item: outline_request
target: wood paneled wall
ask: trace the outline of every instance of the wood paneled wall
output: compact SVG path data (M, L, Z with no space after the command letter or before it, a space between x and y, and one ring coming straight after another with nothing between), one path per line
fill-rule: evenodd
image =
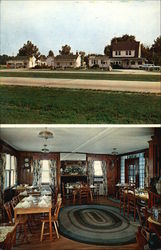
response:
M116 185L120 180L120 158L119 156L109 155L103 155L91 154L87 154L87 161L94 160L102 161L106 161L107 171L107 179L108 191L108 195L115 196L116 192Z
M152 136L152 140L150 141L149 142L149 165L149 178L160 177L161 177L161 129L156 127L154 136Z
M1 153L5 153L16 156L17 158L18 156L18 151L16 150L5 142L1 140L0 141L0 151Z
M25 183L32 185L33 179L33 160L39 159L42 160L56 160L57 162L57 177L58 185L60 185L60 154L58 153L50 153L46 154L37 152L19 152L18 157L18 163L19 161L18 168L18 182L22 184L26 184ZM30 168L25 168L24 165L24 160L25 158L29 158L30 160Z

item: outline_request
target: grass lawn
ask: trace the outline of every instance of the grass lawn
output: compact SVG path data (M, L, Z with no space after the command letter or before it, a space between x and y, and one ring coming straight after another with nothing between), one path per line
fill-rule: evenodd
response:
M77 124L97 124L95 123L104 124L157 124L161 123L161 96L151 95L145 95L141 94L103 91L86 90L64 89L30 87L0 86L0 104L1 124L25 124L36 123L41 124L45 123L56 124L66 124L70 123Z
M68 79L79 79L98 80L115 80L134 81L149 81L160 82L160 74L156 75L135 74L109 74L101 73L103 74L97 73L84 73L82 72L72 73L54 72L50 73L52 72L0 72L0 76L7 77L23 77L42 78L49 78Z

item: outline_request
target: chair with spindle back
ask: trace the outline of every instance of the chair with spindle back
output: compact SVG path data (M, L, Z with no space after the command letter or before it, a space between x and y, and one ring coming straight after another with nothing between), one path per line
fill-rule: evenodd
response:
M73 200L73 193L69 191L69 193L66 193L65 188L65 186L63 182L62 184L62 198L63 204L67 204L65 203L70 202Z
M132 209L133 213L134 221L136 220L136 214L137 210L136 206L137 204L136 202L135 189L134 187L129 187L128 190L127 195L128 209L127 214L128 212L128 217L129 219L129 214L131 211Z
M13 217L12 217L11 202L6 202L4 205L5 210L7 214L9 222L12 224L17 224L17 228L19 226L21 229L23 226L24 232L24 239L26 238L27 240L27 231L26 227L28 220L27 222L27 217L25 216L19 216L16 220L15 222Z
M8 233L6 239L4 241L2 249L5 250L11 250L14 245L15 245L16 239L16 229L17 225L16 224L12 231Z
M100 185L101 184L97 183L93 186L95 186L94 193L95 198L98 199L99 199L100 191Z
M123 214L125 217L125 214L128 209L128 201L127 197L128 189L125 187L120 187L119 191L120 205L119 204L120 210L120 214L123 208Z
M59 235L57 227L58 225L58 219L60 208L62 203L62 199L60 198L58 198L55 209L54 214L52 217L52 219L51 219L54 224L55 229L57 237L58 239L59 237ZM44 231L45 223L49 223L49 218L44 219L46 218L42 219L41 221L42 223L41 234L40 241L44 240L43 239L43 236L46 235L49 235L49 233L46 233L44 234Z
M88 203L90 202L88 201L92 202L93 200L92 192L91 191L89 187L84 187L80 189L79 192L79 200L80 204L85 203L83 202Z

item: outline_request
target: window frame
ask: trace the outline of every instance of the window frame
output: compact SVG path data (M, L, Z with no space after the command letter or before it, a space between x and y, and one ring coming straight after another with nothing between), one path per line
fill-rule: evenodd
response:
M4 189L7 189L12 187L16 185L16 171L17 173L16 165L15 163L17 159L16 158L15 156L10 154L6 154L6 162L5 168L4 172L5 170L4 176L5 174L5 178L4 182L5 181L4 185ZM7 158L8 156L9 158L8 160ZM6 178L8 179L6 182ZM10 166L7 166L8 165Z
M46 184L50 183L50 171L49 160L42 160L42 164L41 177L41 182L42 184ZM43 181L43 173L47 173L48 171L48 181L44 180L46 181ZM48 166L48 170L43 170L43 163L46 162L47 162Z

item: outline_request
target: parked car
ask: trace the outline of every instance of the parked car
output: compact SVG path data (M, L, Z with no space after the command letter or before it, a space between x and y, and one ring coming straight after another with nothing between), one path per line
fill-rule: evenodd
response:
M149 71L156 70L160 70L161 68L160 66L156 66L153 64L144 64L139 67L139 68L143 70L148 70Z

